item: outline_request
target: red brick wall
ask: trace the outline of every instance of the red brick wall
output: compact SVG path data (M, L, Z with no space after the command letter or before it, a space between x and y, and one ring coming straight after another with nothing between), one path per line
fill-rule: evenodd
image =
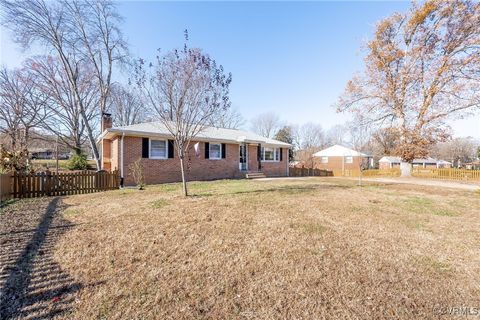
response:
M379 169L383 170L388 169L390 169L390 166L391 164L387 162L380 162L379 165Z
M120 163L119 163L120 139L119 137L115 137L112 141L111 146L111 169L114 170L119 170Z
M111 143L112 145L111 140L103 139L102 142L102 168L105 170L109 171L112 169L111 164Z
M359 157L353 157L353 163L346 163L342 164L343 160L343 157L339 156L341 157L328 157L328 163L321 163L321 159L319 156L317 161L316 162L316 168L320 169L335 170L343 170L341 169L350 170L359 170L359 166L361 162L361 158Z
M197 158L193 149L194 142L192 144L185 165L187 169L187 178L189 181L239 178L245 177L245 172L240 171L239 166L239 144L226 144L226 158L217 160L211 159L205 159L205 143L200 142L200 154ZM176 149L173 159L156 159L142 158L145 176L147 184L152 184L181 181L181 177L180 164ZM142 157L142 137L124 137L124 171L125 185L135 185L129 169L129 166L138 159ZM288 149L283 147L283 161L279 162L262 162L262 171L268 176L287 176L287 171ZM111 146L111 157L109 160L113 171L116 167L120 172L120 138L116 138L108 144ZM257 145L248 145L248 167L249 171L257 171L258 167L257 154Z
M266 176L271 177L286 176L287 174L288 160L288 149L286 148L282 148L282 161L272 162L266 161L262 161L261 166L262 164L262 168L261 170Z

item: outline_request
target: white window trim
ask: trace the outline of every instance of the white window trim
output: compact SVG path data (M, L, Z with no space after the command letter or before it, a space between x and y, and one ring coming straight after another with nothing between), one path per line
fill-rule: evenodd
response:
M149 139L149 157L150 159L154 159L161 160L168 159L168 146L168 140L158 139ZM165 143L166 148L165 157L153 156L151 154L151 142L152 140L157 141L164 141Z
M345 156L345 163L348 164L353 164L353 156ZM348 159L349 157L351 161L346 160Z
M280 162L280 159L281 158L276 159L277 153L277 149L279 149L281 149L278 147L266 147L273 149L274 159L275 160L265 160L265 146L262 146L263 151L261 155L261 161L264 162ZM278 154L280 158L280 152L282 152L279 150L279 152Z
M321 163L323 164L327 164L329 159L328 158L330 157L326 156L321 156ZM325 158L326 161L324 161Z
M222 144L220 143L209 143L209 159L212 160L221 160L222 158ZM219 147L219 155L218 159L217 157L212 157L211 151L210 153L211 147L213 145L218 145Z

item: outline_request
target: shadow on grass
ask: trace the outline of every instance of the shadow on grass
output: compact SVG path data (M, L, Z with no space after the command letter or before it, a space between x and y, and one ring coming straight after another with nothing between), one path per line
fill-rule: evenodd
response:
M0 286L1 290L0 299L0 319L19 318L26 318L45 319L70 312L74 299L74 293L81 289L82 285L74 281L75 280L62 270L54 258L54 247L56 242L62 234L72 227L72 224L62 218L60 212L60 198L53 198L48 202L44 199L25 205L19 205L0 216L0 266Z

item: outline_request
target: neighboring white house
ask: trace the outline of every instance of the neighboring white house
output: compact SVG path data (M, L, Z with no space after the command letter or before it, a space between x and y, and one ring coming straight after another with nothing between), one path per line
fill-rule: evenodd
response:
M358 170L360 165L361 164L365 164L369 168L373 167L373 158L368 155L346 147L339 145L335 145L330 147L323 150L317 152L312 155L318 159L316 167L321 169L336 170Z
M423 159L414 159L412 162L413 167L432 168L450 168L452 165L452 163L444 160L438 160L430 157ZM400 157L388 156L383 156L379 161L379 169L387 169L396 167L400 167L401 159Z

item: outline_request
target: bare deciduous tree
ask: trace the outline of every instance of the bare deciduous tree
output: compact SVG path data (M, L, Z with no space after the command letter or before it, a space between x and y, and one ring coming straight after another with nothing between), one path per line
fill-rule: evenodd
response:
M394 128L390 128L381 128L372 133L372 137L370 143L372 150L375 155L384 156L390 156L394 155L398 147L399 135L398 131Z
M407 14L395 14L379 22L374 37L367 45L366 68L364 75L353 79L348 83L345 93L338 102L338 111L351 110L361 114L381 126L391 126L398 129L400 139L397 153L402 159L402 175L410 175L411 161L416 157L425 156L430 145L446 138L449 130L444 121L457 115L465 115L470 110L479 106L480 100L480 20L480 3L465 0L453 1L428 1L414 4Z
M10 140L10 146L13 151L22 150L26 149L28 144L31 130L44 120L46 114L45 109L47 100L47 96L37 89L33 75L29 72L25 70L10 70L3 68L0 72L0 131L8 136Z
M97 105L99 109L99 114L105 110L110 93L113 65L125 56L125 45L118 27L120 19L116 12L114 3L110 1L81 0L50 1L38 0L22 1L0 0L3 8L3 24L11 29L14 35L14 40L25 48L30 47L34 42L45 46L57 56L66 75L73 95L80 109L81 117L84 122L87 136L96 161L97 168L101 168L100 157L95 139L95 129L88 116L86 107L82 99L79 81L81 68L80 64L90 64L92 72L89 76L96 81L98 96Z
M278 130L282 127L282 123L278 115L272 112L263 113L258 115L258 116L251 120L251 130L260 135L265 137L272 138Z
M241 114L236 109L232 108L229 109L221 113L214 118L211 123L211 126L218 127L218 128L237 129L241 128L245 123L245 120Z
M318 124L310 122L304 124L300 126L292 126L293 143L296 147L295 154L295 159L310 168L314 168L316 160L313 154L318 151L325 147L325 135L322 126Z
M180 162L183 190L183 195L187 197L187 180L184 161L192 141L200 133L220 114L224 112L230 107L229 92L229 86L231 82L231 74L226 75L222 66L217 66L216 62L198 48L190 49L185 45L184 50L177 50L158 57L155 64L150 64L150 70L145 70L145 63L141 59L136 71L138 84L144 91L156 116L172 135L174 139L177 152Z
M139 123L145 121L147 116L147 112L144 107L144 103L137 89L129 86L123 86L119 84L115 84L111 89L111 98L107 107L108 112L112 113L113 117L113 122L115 126L125 126Z
M302 125L299 129L300 141L300 145L302 149L306 149L317 148L319 149L325 147L325 135L322 126L319 124L309 122Z
M459 138L456 138L446 142L441 142L431 148L430 155L438 159L446 160L452 162L452 165L458 167L465 163L474 161L477 157L476 153L479 143L479 142L470 137L463 137Z
M74 94L71 89L67 74L61 63L57 58L50 57L37 57L27 60L26 67L35 75L35 84L39 91L43 92L49 99L47 106L48 116L39 125L60 139L61 144L65 145L77 154L82 153L82 147L86 140L85 130L86 126L82 116L82 111L79 103L77 103L77 96L81 99L84 110L89 123L93 124L98 115L98 109L96 105L98 98L98 91L90 76L89 64L78 64L79 73L76 81L78 85L78 94Z
M345 143L347 139L347 128L343 125L333 125L326 133L326 144L330 146L337 144L340 145L346 144Z

